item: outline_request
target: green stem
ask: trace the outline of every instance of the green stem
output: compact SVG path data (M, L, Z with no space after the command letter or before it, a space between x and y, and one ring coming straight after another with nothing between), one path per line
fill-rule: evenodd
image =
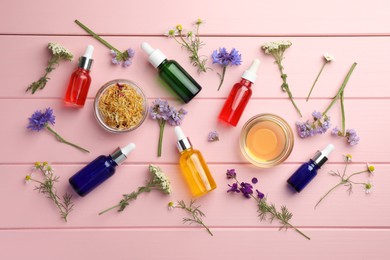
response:
M347 181L349 181L352 176L366 172L368 171L366 170L362 171L356 172L350 175L346 180Z
M124 204L128 203L131 200L135 200L141 193L150 191L149 186L149 182L147 186L144 186L138 187L138 190L133 192L129 194L124 195L125 196L127 195L127 197L119 202L119 203L97 214L100 215L101 215L116 208L120 207ZM119 210L117 211L121 211L123 210Z
M316 209L316 208L326 196L330 194L333 190L340 186L345 184L346 182L347 181L343 180L341 182L336 185L325 194L317 203L314 208Z
M216 90L219 91L223 83L226 71L227 66L223 66L223 69L222 74L218 74L220 75L220 79L221 79L218 89Z
M343 90L340 94L340 104L341 108L342 122L342 128L341 130L344 137L346 135L345 122L345 117L344 100L344 92Z
M322 67L315 80L306 99L306 101L307 103L313 90L315 85L319 78L324 68L327 63L326 61L322 66Z
M300 116L301 118L302 116L301 112L300 110L296 104L295 102L292 94L287 83L287 79L286 81L287 76L283 71L283 67L280 60L277 59L276 63L277 63L279 70L280 71L282 80L283 80L282 89L285 92L287 92L288 96L296 110Z
M164 130L166 122L165 120L161 120L159 123L160 129L159 134L158 151L158 157L161 157L162 153L162 144L164 132Z
M110 44L108 42L101 38L101 37L91 30L86 26L79 21L77 20L75 20L76 25L77 24L92 36L104 45L110 49L111 49L117 52L118 53L123 53L117 49Z
M291 228L292 228L297 232L306 238L306 239L311 240L310 237L309 237L306 235L304 233L294 226L287 222L286 224Z
M357 64L358 63L354 62L351 67L341 86L337 93L330 104L322 114L324 115L328 114L327 113L337 100L340 96L347 84L351 75L355 68Z
M69 145L78 149L85 152L89 153L89 151L75 144L71 143L67 141L56 132L50 127L47 125L46 127L50 132L54 134L57 140L62 143Z

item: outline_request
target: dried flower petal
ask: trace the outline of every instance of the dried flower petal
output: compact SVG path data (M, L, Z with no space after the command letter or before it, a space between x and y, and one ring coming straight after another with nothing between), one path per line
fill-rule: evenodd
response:
M208 135L208 141L210 142L219 141L219 135L217 131L211 131Z

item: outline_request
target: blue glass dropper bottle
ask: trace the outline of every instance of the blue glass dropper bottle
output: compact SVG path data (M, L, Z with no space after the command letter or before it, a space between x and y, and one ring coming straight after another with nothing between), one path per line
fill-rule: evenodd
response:
M98 157L75 174L69 179L69 182L73 188L81 197L86 195L106 180L114 174L117 166L121 164L127 157L130 152L135 149L135 143L131 143L124 147L116 149L112 154L108 156L102 155Z
M333 151L334 147L331 143L325 149L321 151L317 151L313 158L309 160L309 162L302 164L286 182L291 186L299 193L317 174L317 172L321 167L328 159L329 154Z

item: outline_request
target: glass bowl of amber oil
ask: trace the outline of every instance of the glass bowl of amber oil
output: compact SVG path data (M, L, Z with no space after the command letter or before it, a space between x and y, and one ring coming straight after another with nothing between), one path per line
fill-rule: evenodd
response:
M146 96L140 87L132 81L124 79L118 79L107 82L100 88L96 95L94 103L94 108L95 116L100 126L104 129L112 133L125 133L137 129L144 121L148 112L148 104Z
M240 149L243 155L249 162L258 167L265 168L269 168L277 165L285 161L291 153L294 145L294 137L291 128L287 122L279 116L272 114L259 114L249 119L243 127L240 136Z

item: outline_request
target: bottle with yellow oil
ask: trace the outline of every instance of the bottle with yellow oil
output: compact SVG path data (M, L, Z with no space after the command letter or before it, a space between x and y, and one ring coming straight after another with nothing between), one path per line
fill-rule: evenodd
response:
M179 126L175 126L175 133L177 137L177 147L181 155L179 163L181 170L188 185L193 196L198 197L204 195L212 190L216 188L216 184L204 159L200 151L193 149L190 141L184 134L183 130Z

